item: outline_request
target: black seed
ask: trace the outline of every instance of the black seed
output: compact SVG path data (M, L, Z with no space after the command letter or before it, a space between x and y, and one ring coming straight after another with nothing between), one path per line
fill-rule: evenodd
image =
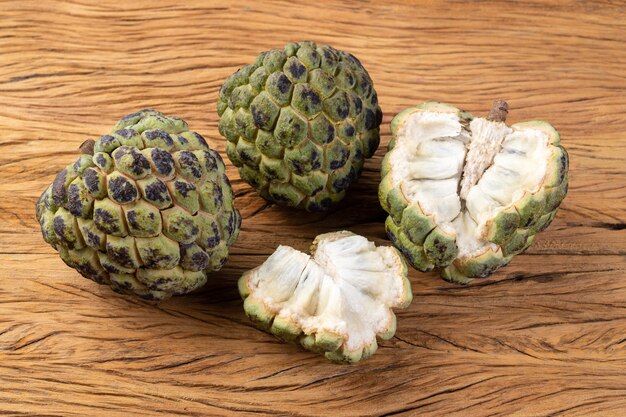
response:
M169 134L165 131L156 129L157 130L151 130L143 132L145 136L148 140L152 141L160 139L164 141L165 142L167 146L173 146L174 143Z
M67 191L65 187L65 184L67 176L67 169L64 169L58 173L53 182L52 187L52 196L54 203L58 206L63 206L67 195Z
M168 193L166 185L162 181L157 179L157 180L150 184L145 187L145 194L147 199L151 201L158 202L162 202L171 201Z
M71 214L78 217L82 216L82 211L83 207L78 186L72 184L68 189L68 209Z
M376 118L374 114L370 108L366 109L365 118L365 130L369 130L371 129L375 126Z
M125 177L119 176L109 180L108 187L109 185L109 191L112 199L122 204L132 202L137 198L138 194L136 187Z
M136 131L132 129L126 128L127 129L122 129L115 132L118 135L126 139L129 139L138 134L137 133Z
M156 169L159 174L166 176L170 175L174 169L174 160L170 153L160 148L154 148L151 152L151 156Z
M192 184L185 181L177 180L174 183L176 191L181 194L184 198L188 197L188 193L192 191L196 190L196 187Z

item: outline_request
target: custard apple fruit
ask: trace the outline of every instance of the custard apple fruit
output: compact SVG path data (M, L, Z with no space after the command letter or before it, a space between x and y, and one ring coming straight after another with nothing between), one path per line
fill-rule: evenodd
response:
M385 223L389 237L414 267L422 271L441 269L443 277L454 282L467 283L473 278L487 276L530 246L536 234L550 224L568 189L568 154L560 144L559 133L545 121L530 121L507 126L504 121L509 108L505 101L497 101L487 118L479 118L446 104L430 102L404 110L391 121L392 139L382 165L382 181L379 188L380 202L389 215Z
M36 206L36 215L41 227L44 240L57 250L64 262L84 276L101 284L108 284L117 292L135 294L147 299L159 300L192 291L204 285L209 272L219 270L227 260L229 247L236 241L242 219L233 204L233 193L221 158L217 152L210 149L202 136L190 130L184 121L176 117L168 117L154 110L144 110L122 118L109 133L96 141L88 140L81 147L82 153L75 162L63 169L40 197Z
M347 189L360 175L365 158L371 158L379 144L379 126L382 120L382 114L370 76L355 56L324 45L317 45L313 42L289 43L282 49L274 49L259 55L254 64L245 66L226 79L219 93L218 113L220 117L219 131L227 140L227 156L239 169L240 176L257 190L263 198L274 203L313 211L324 210L343 198Z
M336 362L355 362L370 356L378 349L376 339L390 339L396 332L396 319L391 307L405 308L412 302L412 294L405 263L398 251L392 247L377 247L364 237L345 231L320 235L315 239L309 255L287 246L281 246L260 266L244 274L239 281L239 290L244 302L245 311L258 327L275 335L282 340L298 343L306 349L324 354L329 359Z

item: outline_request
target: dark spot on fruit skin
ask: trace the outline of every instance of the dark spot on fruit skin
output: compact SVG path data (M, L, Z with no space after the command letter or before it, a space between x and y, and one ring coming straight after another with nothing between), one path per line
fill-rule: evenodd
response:
M107 161L105 157L101 154L99 154L96 158L96 164L101 168L105 168L107 165Z
M53 182L52 187L52 196L54 203L58 206L63 206L67 195L67 191L65 187L65 184L67 176L67 169L63 169L58 173Z
M375 106L378 104L378 98L376 93L374 92L371 97L370 99L370 103Z
M96 234L88 230L87 230L85 234L86 234L86 239L88 244L92 247L99 247L101 243L101 241L100 237Z
M363 155L361 150L359 149L357 149L355 153L355 158L354 156L355 161L360 161L362 159L362 155Z
M229 217L227 226L225 227L226 231L230 234L235 230L235 223L236 217L235 212L231 212Z
M179 143L180 143L184 145L188 144L188 140L184 137L180 135L177 136Z
M55 231L55 232L61 240L65 241L65 230L66 226L63 218L56 216L53 220L53 227Z
M89 192L96 195L100 190L100 185L98 172L94 169L89 168L84 171L83 176L84 182Z
M214 203L215 207L219 207L222 205L223 201L223 192L221 187L218 183L213 189L213 195Z
M99 140L105 149L109 145L113 144L116 142L116 138L110 135L103 135Z
M339 155L339 159L338 159L331 161L330 166L331 169L337 169L345 165L350 153L349 150L341 148L341 154Z
M109 180L108 185L110 194L112 199L121 204L128 203L133 201L137 198L138 192L135 186L126 178L122 176L118 176Z
M128 268L133 268L134 266L129 252L129 248L125 247L114 247L109 244L106 245L107 253L112 259L116 262L121 265Z
M210 249L215 247L219 244L221 240L219 230L216 224L212 222L211 227L213 232L213 236L205 240L206 247Z
M362 101L359 97L355 97L354 103L356 114L360 114L362 111Z
M223 164L223 160L220 154L217 152L213 150L208 151L212 154L215 159Z
M334 138L335 134L335 130L334 126L329 124L327 130L327 136L324 142L326 144L331 142Z
M290 64L288 69L292 76L296 79L298 79L304 75L306 71L306 67L298 61L296 60L292 60L291 64Z
M196 178L202 178L202 171L200 167L200 163L196 155L189 151L182 151L179 155L179 163L181 167L185 168L190 171L191 174Z
M258 106L252 104L251 108L251 112L255 126L258 128L262 128L269 120L269 116L264 113Z
M380 126L380 125L382 122L383 116L382 112L380 108L377 108L376 111L376 126Z
M141 112L136 112L125 116L120 120L124 121L127 121L131 119L142 116L144 111L139 111Z
M284 194L271 193L271 197L277 202L288 203L291 201L286 197L288 196L282 195Z
M350 125L346 127L344 131L346 136L350 136L350 137L354 135L355 133L355 128L351 125Z
M143 132L145 136L148 140L152 141L160 139L164 141L165 142L167 146L171 146L175 145L169 134L165 131L156 129L157 130L151 130Z
M140 230L142 229L141 225L137 222L137 213L135 210L131 210L127 212L127 219L131 227L136 230Z
M158 148L154 148L151 152L151 156L157 172L164 176L168 176L172 174L174 170L174 160L171 154L165 150Z
M201 146L209 148L208 147L208 145L205 139L199 134L195 132L193 132L194 135L200 144Z
M336 109L337 115L340 119L344 119L348 116L349 112L349 105L338 105Z
M142 258L145 264L144 267L149 269L157 267L161 263L168 263L172 261L172 256L163 253L159 250L154 248L147 248L142 254Z
M353 55L349 53L347 55L352 62L356 64L359 68L364 69L360 61Z
M376 118L374 114L371 109L367 108L365 114L365 129L368 130L372 129L375 125Z
M333 188L338 192L342 191L346 189L350 186L351 181L350 176L346 176L346 177L335 179L333 182Z
M184 181L178 180L174 183L176 191L181 194L184 198L188 197L189 192L196 190L196 187L192 184Z
M145 187L145 191L146 199L150 201L157 202L170 202L171 200L166 185L162 181L157 179L157 180L150 184Z
M74 185L70 185L68 189L68 210L73 216L81 217L83 208L82 201L80 195L78 186Z
M306 89L303 89L301 94L301 98L307 102L309 102L314 105L318 105L321 103L321 99L317 92L316 92L312 89L308 88L304 88Z
M119 162L124 155L129 155L132 157L133 161L130 166L130 171L136 175L140 175L146 171L150 169L150 164L146 157L135 148L126 146L122 146L116 150L115 155L115 159Z
M119 232L119 229L112 215L106 210L98 208L94 212L94 221L98 226L100 230L107 234L110 234Z
M316 194L323 190L324 187L322 186L320 186L318 187L313 190L312 189L311 196L317 195Z
M126 128L127 129L122 129L115 132L118 135L126 139L129 139L138 134L137 133L136 131L132 129Z

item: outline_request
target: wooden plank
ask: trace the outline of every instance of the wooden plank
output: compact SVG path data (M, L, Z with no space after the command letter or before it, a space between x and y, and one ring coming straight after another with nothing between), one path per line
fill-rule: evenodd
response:
M100 1L0 2L0 275L0 414L49 416L268 415L311 416L622 416L626 414L626 134L626 5L621 2L402 2L208 1ZM364 63L375 83L384 115L381 146L348 197L329 213L305 214L268 205L227 166L245 222L229 262L200 293L156 304L117 295L69 270L42 239L34 215L34 202L59 169L71 162L80 142L106 132L119 116L149 106L184 118L223 154L224 144L217 131L216 98L222 80L235 69L252 61L258 52L299 39L310 39L352 52ZM240 273L259 264L281 243L305 250L315 234L346 228L386 245L384 217L376 197L380 163L389 139L389 120L402 108L428 100L447 101L477 114L485 114L494 98L506 98L511 106L510 121L542 118L556 125L571 156L570 191L553 225L538 237L532 248L494 276L465 287L450 285L431 273L410 272L415 303L398 314L398 332L374 357L355 366L332 365L314 354L284 344L253 328L243 313L235 284Z

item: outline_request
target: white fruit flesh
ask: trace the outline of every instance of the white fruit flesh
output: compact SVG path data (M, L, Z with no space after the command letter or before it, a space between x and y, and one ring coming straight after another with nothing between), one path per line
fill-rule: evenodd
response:
M546 172L551 151L548 135L542 130L530 128L507 127L504 123L476 117L466 127L455 112L417 110L408 116L396 135L396 144L390 156L391 175L393 186L400 187L409 203L418 203L425 215L432 215L438 226L448 233L456 235L460 258L476 256L490 248L496 250L496 245L484 239L487 222L492 219L500 212L521 199L525 192L536 192L542 185Z
M344 350L356 351L374 343L377 335L386 334L395 324L395 318L390 308L404 305L411 297L406 279L406 272L399 254L393 247L377 247L362 236L346 234L318 240L316 252L311 256L287 246L281 246L259 267L251 272L246 284L251 297L261 302L277 318L286 319L293 323L307 335L328 331L344 337Z

